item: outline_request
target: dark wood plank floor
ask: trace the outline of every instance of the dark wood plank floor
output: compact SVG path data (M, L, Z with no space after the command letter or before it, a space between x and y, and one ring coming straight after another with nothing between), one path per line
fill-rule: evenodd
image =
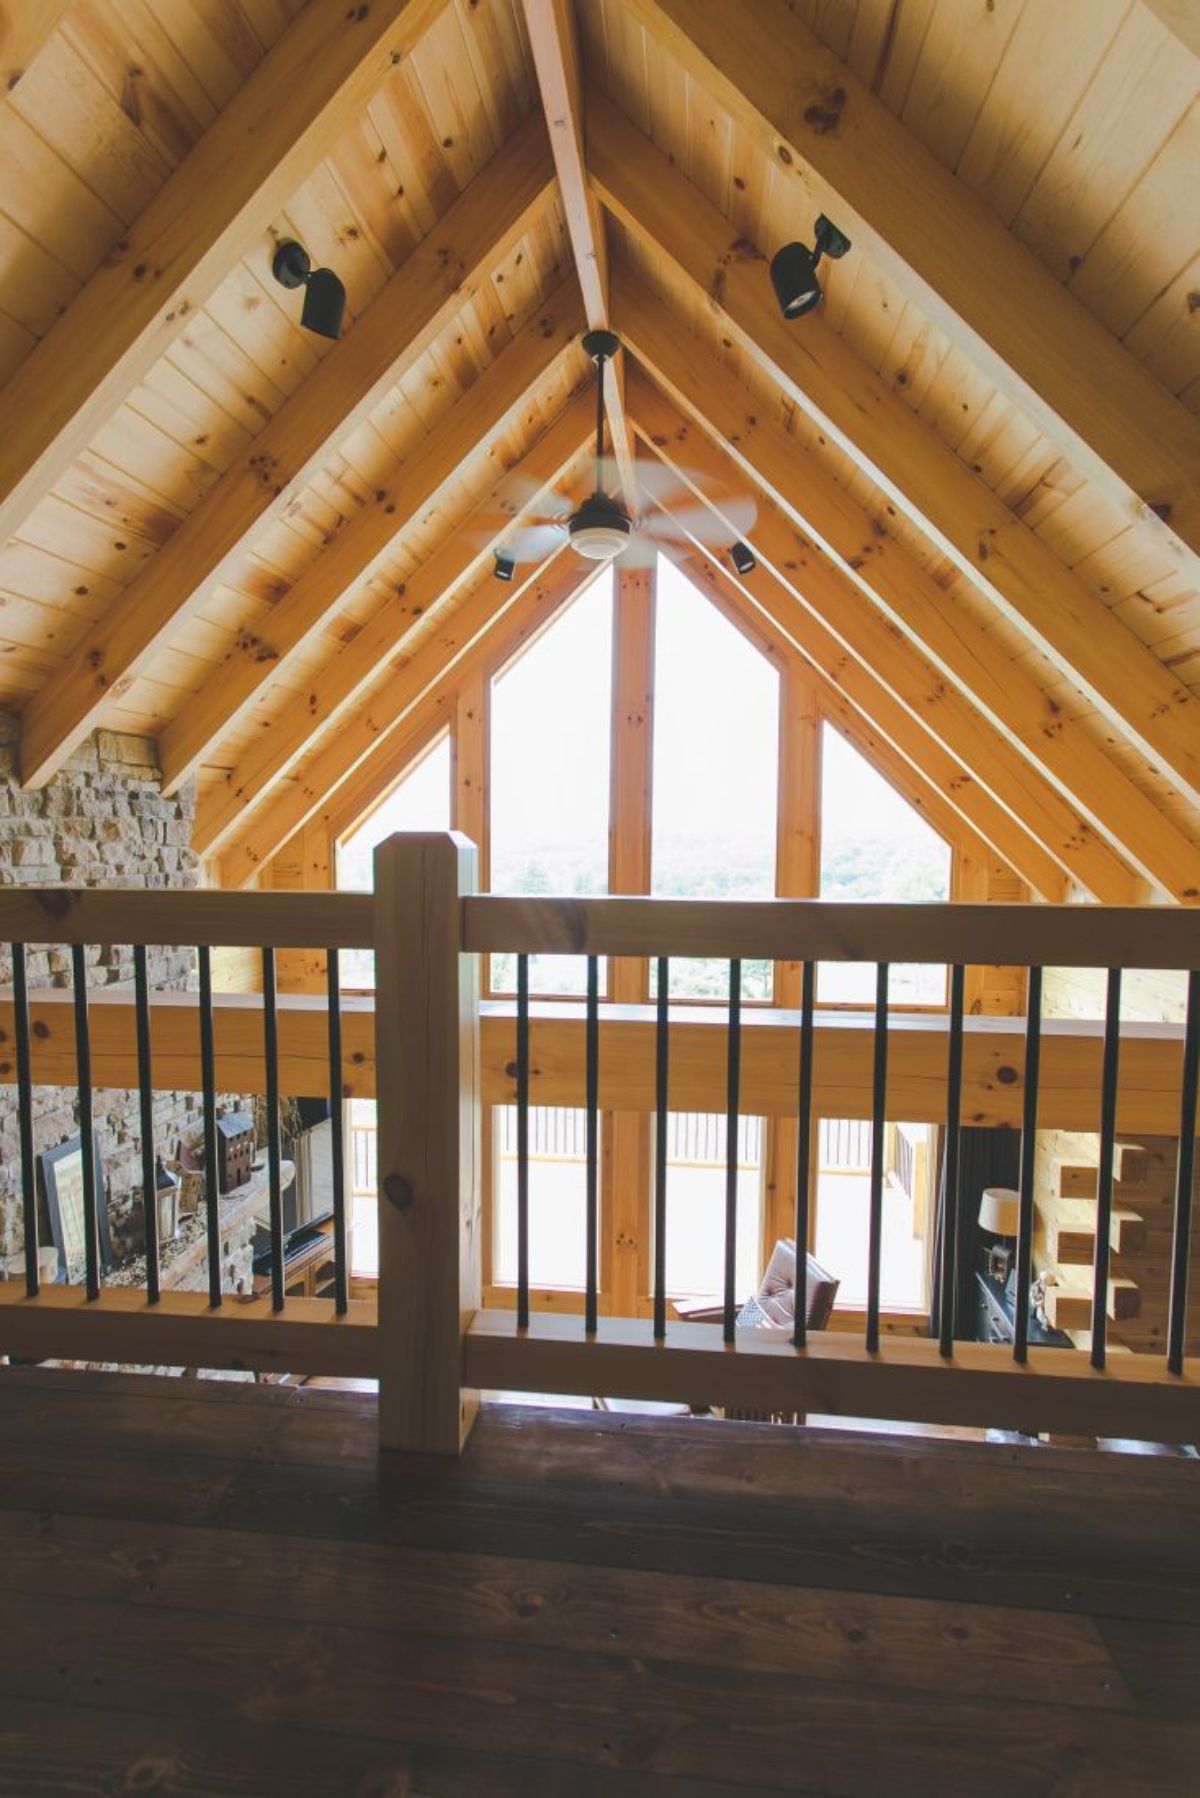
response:
M362 1798L527 1798L537 1793L641 1798L723 1798L742 1791L824 1794L1192 1794L1200 1790L1200 1464L1089 1453L506 1408L485 1410L461 1465L376 1459L372 1398L329 1391L0 1368L0 1793L35 1798L50 1794L355 1794Z

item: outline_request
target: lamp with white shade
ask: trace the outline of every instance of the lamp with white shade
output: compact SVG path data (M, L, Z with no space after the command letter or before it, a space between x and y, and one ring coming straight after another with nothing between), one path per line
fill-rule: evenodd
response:
M1020 1193L1014 1189L999 1187L985 1188L981 1197L978 1219L980 1229L998 1240L987 1246L987 1272L995 1278L1007 1280L1014 1263L1014 1248L1019 1229Z

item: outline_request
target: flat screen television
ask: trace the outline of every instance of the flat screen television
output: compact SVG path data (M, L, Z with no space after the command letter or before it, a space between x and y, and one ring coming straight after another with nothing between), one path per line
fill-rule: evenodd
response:
M327 1102L300 1100L299 1105L301 1127L292 1146L291 1155L295 1165L295 1177L282 1193L285 1258L290 1249L333 1215L334 1182L333 1155L333 1127ZM269 1193L264 1193L261 1209L256 1213L253 1252L255 1272L270 1271L270 1222Z

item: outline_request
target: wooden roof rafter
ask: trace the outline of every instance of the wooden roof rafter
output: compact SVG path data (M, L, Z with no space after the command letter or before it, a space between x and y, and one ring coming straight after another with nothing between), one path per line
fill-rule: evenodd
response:
M29 66L45 43L57 29L74 0L17 0L0 10L0 106L17 88Z
M1190 579L1200 578L1200 421L1190 413L884 105L806 26L786 0L623 0L650 33L748 132L770 165L782 174L805 212L804 237L817 210L829 212L877 267L1064 451Z
M818 550L927 656L1032 768L1055 785L1066 803L1052 807L1056 827L1043 837L1075 879L1098 898L1128 883L1106 845L1179 901L1192 903L1200 892L1200 847L1144 796L1083 725L1060 716L1032 676L1010 660L993 636L973 620L838 484L818 458L801 448L695 340L675 327L667 309L639 283L625 276L618 281L622 323L632 352L653 377L631 375L632 415L653 443L683 463L715 465L727 486L731 460L766 503L777 503L797 529L790 545L781 539L778 554L792 563Z
M55 324L21 364L3 392L10 424L0 441L0 541L9 535L82 451L99 427L204 304L237 260L346 129L439 13L445 0L376 0L369 7L305 6Z
M553 197L553 173L541 120L533 116L456 201L355 322L231 465L131 584L120 602L102 617L25 709L22 738L22 780L26 786L43 786L103 714L105 702L131 680L228 571L253 535L284 514L319 466L416 362ZM173 721L163 765L168 791L194 771L189 735Z
M853 693L823 665L819 647L805 648L776 621L772 610L763 610L734 575L697 542L665 544L662 551L704 597L763 653L782 667L797 666L813 686L817 708L951 848L983 862L998 858L1010 870L1005 856L980 830L971 816L951 795L971 788L970 776L953 758L921 742L919 735L900 726L901 748L887 727L896 725L896 714L883 699L882 719L875 713L869 680ZM1051 899L1063 898L1062 879L1051 874Z
M487 565L524 504L564 478L588 442L590 395L578 394L445 542L406 579L396 603L382 607L326 664L304 708L293 708L254 738L223 780L200 791L193 841L205 856L222 850L245 825L250 808L259 807L324 736L362 711L385 669L397 670L413 660L431 638L440 641L448 654L453 654L463 629L460 588L480 596L476 609L486 618L488 597L495 609L496 589L476 577L491 579Z
M401 534L413 525L471 453L489 444L510 421L539 380L575 355L580 320L575 295L564 285L497 355L394 474L330 540L279 601L262 629L240 633L216 678L208 680L176 714L159 739L164 789L171 792L196 772L207 755L271 686L286 676L297 657L350 594L370 580Z
M1200 5L1197 0L1143 0L1143 2L1169 30L1183 49L1200 59Z
M305 832L318 822L334 839L345 836L376 808L391 787L447 732L456 751L465 707L469 708L475 695L536 643L565 608L577 600L601 571L599 564L585 570L573 581L567 577L568 564L561 559L557 566L564 577L551 579L548 570L538 582L527 587L459 665L450 668L427 690L415 709L405 714L399 728L378 745L332 793L329 802L305 824ZM479 831L472 831L462 814L462 790L455 782L453 828L463 830L482 848Z
M585 100L573 0L521 0L558 178L558 182L589 329L611 329L605 219L588 181L585 163L583 111ZM625 504L635 511L639 502L633 465L631 437L625 415L623 363L609 360L604 369L605 414Z
M604 204L718 316L734 341L824 430L1010 620L1060 668L1193 805L1200 803L1200 702L1170 671L846 343L815 310L796 328L782 318L771 292L764 259L682 173L606 98L593 90L588 105L589 171Z
M896 646L890 659L874 655L869 634L863 641L863 618L847 618L843 606L834 629L827 608L814 599L808 581L786 578L764 558L752 576L740 577L726 570L696 539L681 533L677 562L681 558L704 592L740 595L743 608L769 622L770 628L814 669L826 688L832 687L886 736L899 755L913 766L976 838L985 843L1043 898L1054 901L1064 897L1067 874L1027 824L997 799L976 770L979 763L995 779L997 761L1006 775L1002 757L989 757L977 722L960 714L948 717L921 703L930 690L919 658ZM1131 895L1129 878L1116 890ZM714 515L720 517L719 501L714 502ZM760 537L749 539L757 550Z
M299 765L293 778L272 792L268 804L250 815L241 834L226 845L217 862L221 887L243 887L316 812L335 801L338 789L374 754L384 755L384 747L399 729L408 729L412 714L436 691L444 708L472 673L512 654L545 617L569 601L598 569L584 567L569 549L557 549L545 561L531 568L519 584L501 588L488 571L462 594L418 652L373 693L367 704L352 714Z

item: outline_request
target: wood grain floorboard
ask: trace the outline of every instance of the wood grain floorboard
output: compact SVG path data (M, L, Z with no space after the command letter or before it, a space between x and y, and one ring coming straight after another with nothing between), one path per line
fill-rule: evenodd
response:
M673 1660L939 1693L1039 1701L1052 1688L1057 1704L1132 1709L1133 1701L1093 1618L1008 1608L796 1587L776 1588L714 1576L700 1577L289 1537L265 1560L258 1535L156 1524L139 1532L134 1550L124 1521L0 1511L0 1594L5 1599L90 1600L338 1626L350 1618L365 1628L392 1629L417 1616L428 1634L572 1650L583 1644L604 1655Z
M0 1794L296 1794L296 1798L499 1798L562 1793L573 1798L727 1798L741 1790L834 1794L1191 1794L1200 1757L1200 1552L1196 1463L877 1436L487 1408L460 1463L376 1455L374 1398L356 1393L0 1368Z

